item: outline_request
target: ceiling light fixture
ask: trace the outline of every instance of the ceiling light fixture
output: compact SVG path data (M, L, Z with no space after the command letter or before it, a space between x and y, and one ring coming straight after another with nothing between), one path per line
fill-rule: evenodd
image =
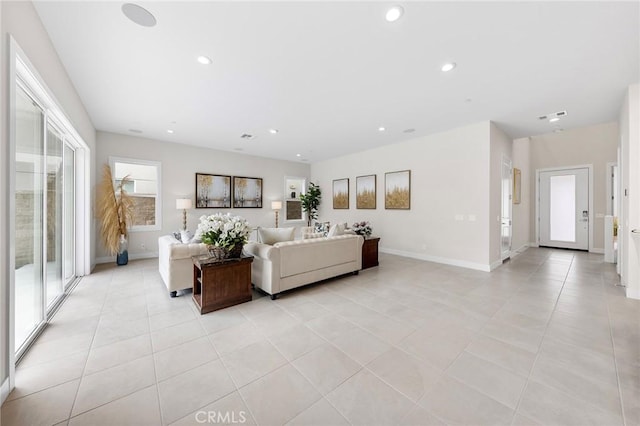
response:
M301 157L301 154L296 154L297 157Z
M441 68L442 72L448 72L452 70L456 67L456 63L450 62L452 63L445 63Z
M550 121L548 122L552 123L556 122L560 120L560 118L556 117L554 117L548 120Z
M379 132L383 132L387 129L384 127L379 127L378 130Z
M200 64L207 65L211 64L212 62L212 61L209 57L205 56L199 56L198 55L197 60Z
M277 134L279 132L278 129L271 129L270 128L269 133L273 134Z
M139 25L146 27L152 27L156 25L156 18L148 11L142 7L138 5L131 3L126 3L122 5L121 9L124 15L133 22Z
M398 20L403 14L404 10L401 6L396 5L387 10L385 17L385 19L389 22L394 22Z
M174 133L174 130L170 129L167 129L167 133L172 134Z

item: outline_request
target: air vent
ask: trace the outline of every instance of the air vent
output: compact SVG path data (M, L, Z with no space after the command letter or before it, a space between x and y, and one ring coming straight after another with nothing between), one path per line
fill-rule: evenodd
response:
M562 111L551 113L544 115L538 117L539 120L547 120L556 117L563 117L567 115L567 111L565 110L566 111Z
M253 139L254 137L254 135L249 134L245 133L240 136L243 139Z

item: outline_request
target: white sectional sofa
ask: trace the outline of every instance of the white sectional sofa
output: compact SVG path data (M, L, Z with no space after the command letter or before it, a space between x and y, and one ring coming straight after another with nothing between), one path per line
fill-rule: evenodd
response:
M363 237L356 235L341 235L337 236L281 242L270 245L259 243L248 243L244 249L247 254L254 256L252 267L252 283L270 295L273 300L281 292L336 276L359 271L361 267Z
M193 263L191 257L208 253L206 245L201 243L192 243L184 244L176 239L173 235L168 235L158 238L159 260L159 271L162 278L170 293L171 297L176 297L177 291L193 287Z

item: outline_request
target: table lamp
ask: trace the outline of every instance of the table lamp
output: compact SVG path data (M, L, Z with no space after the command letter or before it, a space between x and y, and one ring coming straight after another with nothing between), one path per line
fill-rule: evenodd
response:
M272 201L271 203L271 207L275 212L275 227L278 228L278 220L279 210L283 209L282 208L282 201Z
M185 210L192 208L192 203L191 199L177 199L176 202L176 208L179 210L183 210L183 230L187 230L187 211Z

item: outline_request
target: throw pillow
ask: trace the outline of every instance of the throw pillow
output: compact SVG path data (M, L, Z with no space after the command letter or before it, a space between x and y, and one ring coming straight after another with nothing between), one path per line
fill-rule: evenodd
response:
M181 234L178 230L178 232L173 232L173 235L175 239L181 242Z
M331 237L336 236L343 235L345 230L344 228L344 224L336 224L332 225L327 235L327 237Z
M295 228L264 228L258 227L258 241L264 244L272 245L278 242L294 241Z
M187 230L182 230L180 233L181 238L180 239L181 242L186 244L191 242L192 237L191 233Z

